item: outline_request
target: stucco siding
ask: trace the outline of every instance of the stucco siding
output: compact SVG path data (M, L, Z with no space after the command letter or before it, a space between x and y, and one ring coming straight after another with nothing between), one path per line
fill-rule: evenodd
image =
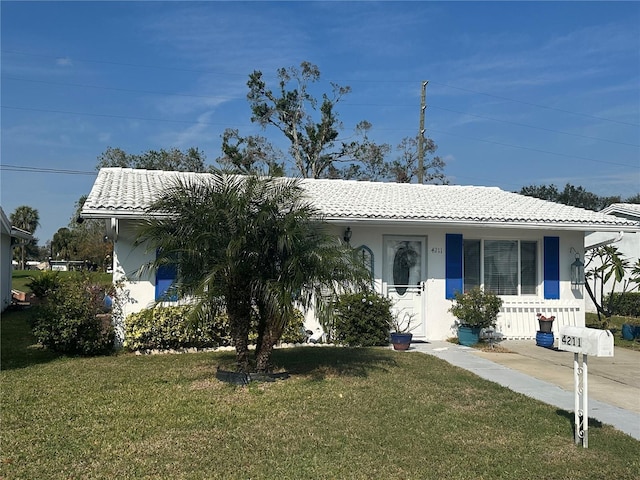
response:
M484 228L453 229L403 226L370 226L354 223L329 226L336 236L341 237L346 227L350 226L352 233L350 244L355 248L365 245L373 252L373 267L376 291L385 294L387 287L384 277L384 242L387 237L424 238L425 254L425 269L422 275L424 288L418 299L421 311L421 323L414 332L417 339L428 340L442 340L456 335L455 318L448 311L453 302L445 298L445 234L461 234L464 238L486 240L502 239L536 241L538 246L538 286L535 294L503 296L504 304L498 319L497 333L504 338L534 338L537 330L536 313L540 312L547 316L556 315L555 332L563 324L584 326L584 289L571 287L570 266L575 257L572 248L583 258L583 234L579 232L560 232L556 231ZM119 236L114 249L114 281L124 280L129 301L125 306L125 315L131 314L153 304L155 292L155 277L152 271L140 276L140 266L153 260L153 252L147 252L143 246L134 247L135 235L135 224L121 220ZM543 270L542 248L544 236L559 237L560 272L560 299L548 300L544 298L542 268ZM315 332L319 325L312 312L308 313L305 327Z

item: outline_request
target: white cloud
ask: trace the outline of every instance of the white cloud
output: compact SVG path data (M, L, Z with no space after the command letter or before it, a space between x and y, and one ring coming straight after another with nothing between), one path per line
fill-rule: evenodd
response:
M62 57L56 59L56 65L64 67L68 67L73 66L73 64L72 60L68 57Z

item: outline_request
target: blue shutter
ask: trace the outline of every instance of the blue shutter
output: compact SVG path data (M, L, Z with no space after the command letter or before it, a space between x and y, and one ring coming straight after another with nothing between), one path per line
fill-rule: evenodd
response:
M544 237L544 299L560 299L560 278L559 255L559 237Z
M163 265L158 268L156 274L155 299L157 301L161 300L170 301L177 301L177 295L174 294L169 296L168 298L164 298L177 277L177 269L175 265Z
M455 298L456 292L463 293L463 236L460 234L446 234L446 244L445 248L446 260L445 270L446 284L445 288L446 298L451 299Z

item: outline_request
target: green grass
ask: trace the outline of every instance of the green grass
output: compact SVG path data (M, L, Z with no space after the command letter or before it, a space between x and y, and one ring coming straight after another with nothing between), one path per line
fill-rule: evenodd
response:
M567 479L638 478L640 442L596 421L590 423L589 450L574 445L572 415L496 385L428 355L382 349L302 348L276 351L274 361L293 375L287 380L238 388L215 380L217 366L228 367L234 361L231 352L144 356L124 354L98 358L70 358L58 356L34 347L26 326L24 311L2 314L0 478L6 479L67 478L224 479L445 479Z
M617 347L624 348L636 351L640 351L640 339L630 340L623 339L621 333L623 324L626 323L638 322L639 318L618 316L611 316L609 324L609 330L614 334L614 346ZM597 314L587 312L586 315L585 322L587 327L600 328L600 325L597 318Z
M12 273L12 289L13 289L25 292L31 292L27 285L31 280L33 278L37 278L44 272L37 270L14 270ZM89 272L90 278L92 278L96 283L104 285L110 285L112 282L112 273L96 272ZM64 272L62 271L58 274L63 278L69 277L77 274L77 272Z

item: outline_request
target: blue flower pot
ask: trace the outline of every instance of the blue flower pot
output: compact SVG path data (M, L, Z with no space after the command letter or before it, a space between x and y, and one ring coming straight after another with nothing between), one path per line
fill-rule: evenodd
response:
M412 333L397 333L393 332L395 333L391 333L391 342L393 346L394 350L408 350L410 346L412 338Z
M553 348L555 339L554 338L554 334L549 332L538 331L536 335L536 345L547 348Z
M627 340L634 340L637 334L640 334L640 332L636 333L640 328L633 326L635 325L627 324L623 324L622 327L621 331L622 333L622 337Z
M459 344L465 346L472 346L478 343L481 329L480 328L464 326L458 326L458 336Z

